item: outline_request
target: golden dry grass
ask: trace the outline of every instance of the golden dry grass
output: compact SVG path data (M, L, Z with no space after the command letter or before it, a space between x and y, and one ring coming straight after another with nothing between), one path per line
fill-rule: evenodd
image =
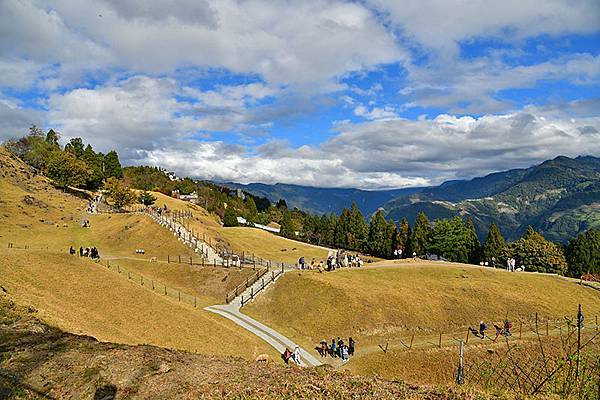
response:
M146 343L164 347L218 355L232 355L252 358L261 353L275 354L273 350L262 340L222 318L201 309L180 303L168 297L159 295L132 282L96 263L74 256L34 251L8 250L2 249L0 253L0 283L18 303L35 307L43 320L66 331L94 336L99 340L130 344Z
M146 278L155 280L172 288L180 290L189 294L198 296L198 305L206 306L224 302L225 296L248 278L256 272L251 268L222 268L204 267L197 265L158 262L154 263L142 260L124 259L110 259L110 265L114 266L118 265L131 271L142 275Z
M217 217L206 212L202 207L167 196L157 192L151 192L157 199L155 204L161 207L166 204L169 210L179 210L192 211L194 218L185 220L198 237L206 240L216 247L226 247L239 254L243 253L278 262L293 264L303 255L309 263L313 258L317 262L326 260L328 249L284 238L260 229L247 227L232 227L226 228L222 227Z
M467 327L475 325L482 318L491 326L492 322L500 323L507 316L514 321L520 318L531 320L537 311L540 319L561 319L566 315L575 316L579 302L589 315L600 315L600 296L598 292L556 277L538 274L510 273L503 271L460 264L412 263L406 262L355 269L348 269L322 274L313 271L288 273L272 288L250 305L244 308L245 312L309 347L326 338L351 336L357 340L359 348L372 348L387 341L397 344L415 332L419 341L437 343L438 332L463 337Z

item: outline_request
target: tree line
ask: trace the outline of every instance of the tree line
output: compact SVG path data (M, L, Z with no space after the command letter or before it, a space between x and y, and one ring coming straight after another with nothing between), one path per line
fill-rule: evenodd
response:
M62 148L59 142L60 135L51 128L46 134L34 124L30 129L30 134L17 140L10 140L5 143L5 147L11 152L55 182L56 185L63 188L70 187L82 188L90 190L95 190L101 187L106 179L113 178L120 179L123 175L122 169L117 152L112 150L105 154L95 151L90 144L85 145L81 138L73 138Z
M283 216L281 226L281 234L289 238L298 239L314 244L363 252L386 259L395 258L400 249L403 257L424 256L434 254L452 262L477 264L494 262L499 266L505 266L508 258L514 258L519 266L523 265L529 271L545 272L578 277L586 273L600 274L600 232L592 228L573 239L565 246L548 241L530 226L519 239L513 242L507 242L496 225L492 224L483 243L480 242L474 223L470 218L463 219L457 216L449 219L437 219L431 222L424 212L418 214L412 227L405 217L397 224L393 221L387 221L382 209L373 214L368 225L355 203L350 209L344 208L338 218L333 212L328 216L324 214L320 216L303 213L286 211Z

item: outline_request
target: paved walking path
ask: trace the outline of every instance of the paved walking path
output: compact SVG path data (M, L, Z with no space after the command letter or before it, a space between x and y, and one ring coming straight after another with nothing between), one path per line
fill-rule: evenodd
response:
M225 305L218 305L206 307L205 309L212 312L220 315L228 319L264 340L274 348L281 354L288 348L293 352L297 344L278 332L248 316L240 312L239 304L231 304ZM322 363L309 352L300 347L301 360L299 365L306 366L318 366Z
M297 344L277 331L244 314L240 311L242 299L244 299L244 304L247 304L247 299L251 299L251 294L260 293L265 290L269 286L275 283L287 270L276 275L274 282L267 278L264 285L261 279L257 281L229 303L225 305L212 305L204 309L220 315L228 319L259 337L267 342L281 354L287 347L293 352ZM317 366L322 363L308 351L300 347L301 361L301 366Z

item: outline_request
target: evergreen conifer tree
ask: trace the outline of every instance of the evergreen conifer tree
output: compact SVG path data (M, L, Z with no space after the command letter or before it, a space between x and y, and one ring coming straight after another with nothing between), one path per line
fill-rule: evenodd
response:
M428 249L430 243L432 231L429 219L427 217L424 212L420 212L417 216L410 240L410 250L418 255L422 255L426 253Z
M497 226L493 222L490 226L488 234L486 238L482 247L482 256L485 261L490 262L493 256L497 260L499 260L503 253L505 246L505 241Z

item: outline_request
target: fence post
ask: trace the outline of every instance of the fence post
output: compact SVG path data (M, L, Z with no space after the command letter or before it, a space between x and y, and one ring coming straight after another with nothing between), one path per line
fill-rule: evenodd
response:
M140 281L142 287L144 285L143 276L140 276L141 280L140 278Z
M519 340L523 339L522 338L522 321L519 321Z
M463 354L464 344L462 340L460 341L459 352L459 362L457 375L456 382L458 385L462 385L464 382L464 377L463 358Z
M181 299L181 293L182 292L178 291L178 300L180 303Z
M581 307L580 303L578 307L577 324L578 333L577 340L577 348L576 369L576 377L575 381L578 382L579 370L580 360L581 338L581 331L583 320L583 316Z
M194 307L196 307L196 303L197 299L196 301L196 296L194 296Z
M181 257L179 254L178 259L179 263L181 263Z
M120 266L118 265L117 266L119 275L120 273Z
M438 347L441 348L442 338L442 334L440 331L439 336L439 342Z
M535 331L537 335L538 333L538 314L536 311L535 316Z
M154 282L155 281L151 280L152 288L153 291L155 289Z
M192 261L192 257L190 255L190 265L193 265Z
M170 262L170 257L168 254L167 258L169 259L167 260L169 264Z
M546 324L546 336L549 336L549 322L547 319Z
M131 274L132 273L128 272L128 279L131 279Z
M164 295L167 295L167 288L165 284L164 289Z

